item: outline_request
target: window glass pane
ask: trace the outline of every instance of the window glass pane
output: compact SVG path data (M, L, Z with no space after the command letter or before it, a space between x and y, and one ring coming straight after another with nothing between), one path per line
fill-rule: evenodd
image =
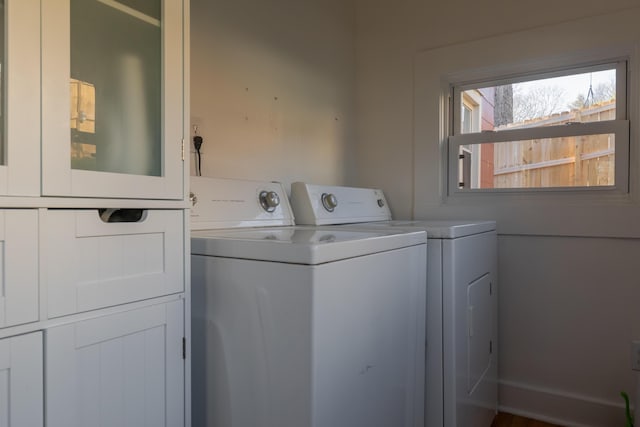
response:
M465 90L460 95L464 98L472 97L483 100L475 108L480 109L479 114L482 119L482 130L492 130L497 131L530 127L538 127L556 125L572 122L586 122L610 120L616 119L616 70L614 65L609 69L520 82ZM461 133L478 132L466 126L460 126ZM458 119L463 123L465 118Z
M464 153L458 163L459 177L465 177L458 187L466 189L501 189L571 187L615 186L615 134L595 134L591 135L535 139L494 143L472 144L463 147Z
M161 90L161 0L71 0L71 70L70 83L71 105L71 166L75 169L90 170L141 175L160 176L162 172Z

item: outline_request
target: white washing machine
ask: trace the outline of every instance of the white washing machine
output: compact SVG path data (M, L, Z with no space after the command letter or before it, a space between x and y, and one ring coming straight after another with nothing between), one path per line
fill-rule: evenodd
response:
M193 177L191 182L192 202L191 218L192 286L192 406L194 427L414 427L423 423L424 379L424 308L426 269L423 261L426 254L426 235L425 231L383 230L350 230L338 227L292 227L294 221L285 191L281 184Z
M428 236L427 267L427 290L425 427L490 427L497 410L498 387L497 382L497 299L497 246L496 223L492 221L393 221L383 191L374 189L312 185L303 183L293 183L291 190L291 203L298 224L324 225L371 221L345 226L351 229L425 230Z

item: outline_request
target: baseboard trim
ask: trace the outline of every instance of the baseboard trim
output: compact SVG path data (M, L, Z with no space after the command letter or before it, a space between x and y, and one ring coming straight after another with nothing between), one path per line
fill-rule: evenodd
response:
M500 380L499 385L499 411L535 419L554 424L570 427L601 427L624 426L624 407L621 397L620 402L615 402L560 390L547 388L512 381Z

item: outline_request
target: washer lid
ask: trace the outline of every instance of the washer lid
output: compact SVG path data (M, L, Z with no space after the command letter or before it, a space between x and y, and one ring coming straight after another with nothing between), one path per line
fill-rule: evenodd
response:
M344 227L266 227L259 228L193 231L191 237L191 255L215 256L310 265L314 265L427 243L425 231L385 230L350 230Z

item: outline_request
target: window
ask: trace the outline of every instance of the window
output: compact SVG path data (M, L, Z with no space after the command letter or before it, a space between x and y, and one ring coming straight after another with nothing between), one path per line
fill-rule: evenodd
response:
M627 119L626 96L627 60L620 60L583 66L468 83L455 83L451 85L452 107L450 135L448 139L449 175L449 192L510 191L526 191L546 189L610 189L626 192L628 188L629 123Z

